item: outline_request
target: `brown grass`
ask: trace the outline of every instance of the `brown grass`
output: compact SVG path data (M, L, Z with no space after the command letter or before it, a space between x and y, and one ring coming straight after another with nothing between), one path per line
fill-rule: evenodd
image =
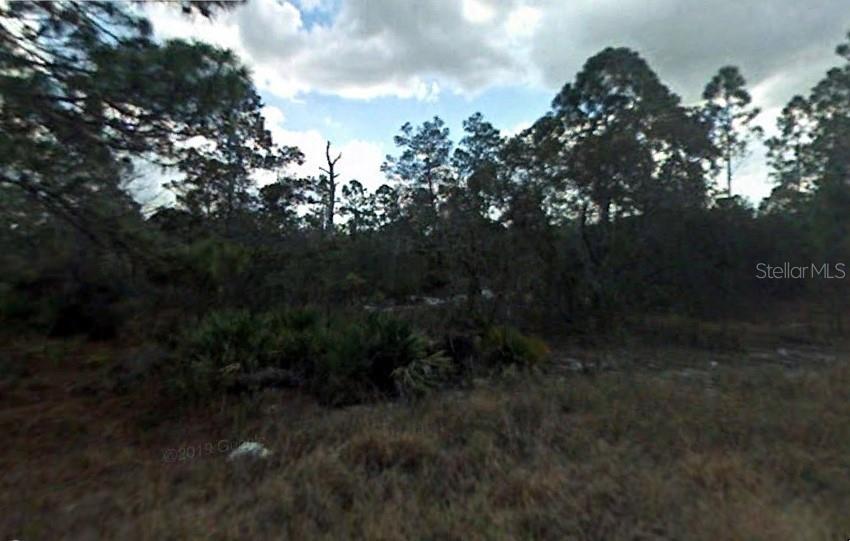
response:
M30 373L4 383L0 400L0 432L4 438L0 462L0 539L571 539L843 539L850 531L850 371L846 358L830 365L794 370L761 366L716 369L703 378L682 379L659 372L616 372L592 376L526 376L464 392L448 392L416 404L389 403L330 411L297 394L268 393L257 399L181 413L155 401L150 388L125 396L71 392L84 379L99 373L85 360L94 353L76 350L65 364L29 356ZM256 434L275 454L261 464L230 464L219 451L180 462L163 462L163 449L226 440L236 442Z

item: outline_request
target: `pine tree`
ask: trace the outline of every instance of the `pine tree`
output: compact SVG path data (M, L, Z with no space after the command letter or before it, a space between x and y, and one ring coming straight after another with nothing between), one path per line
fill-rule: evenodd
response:
M712 138L721 151L726 173L726 191L728 196L732 196L732 185L734 160L746 157L749 144L752 139L762 137L762 128L752 123L759 114L760 109L751 105L752 99L746 88L746 81L736 66L726 66L721 68L706 86L703 93L705 118L712 127Z

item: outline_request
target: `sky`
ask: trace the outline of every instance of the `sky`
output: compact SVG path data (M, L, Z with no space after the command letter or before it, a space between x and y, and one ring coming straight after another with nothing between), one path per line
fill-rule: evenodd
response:
M546 112L555 93L579 71L587 58L608 46L626 46L639 52L667 85L688 104L696 103L706 83L722 65L738 65L746 78L755 104L763 110L757 121L769 135L775 132L775 118L793 94L806 94L830 67L840 63L834 51L850 29L850 0L249 0L247 4L208 20L198 15L189 19L172 6L149 5L145 8L159 38L193 38L233 49L250 69L265 103L264 115L276 142L299 146L307 161L292 172L314 176L323 162L326 139L343 155L337 167L345 181L354 177L373 189L385 181L379 167L387 154L397 154L392 141L403 122L419 123L437 115L447 122L455 141L460 140L462 120L479 111L505 134L518 133ZM761 144L735 170L733 191L756 202L771 192Z

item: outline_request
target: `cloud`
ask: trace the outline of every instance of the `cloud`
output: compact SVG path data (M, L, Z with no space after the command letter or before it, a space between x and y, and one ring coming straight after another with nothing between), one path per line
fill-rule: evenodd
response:
M171 6L153 4L146 7L159 37L193 37L234 49L253 71L258 86L264 93L289 100L316 93L361 100L388 96L434 102L445 92L476 96L492 87L526 86L554 92L573 77L587 58L607 46L629 46L643 55L664 81L688 103L697 101L706 82L724 64L740 66L758 105L766 111L758 120L768 131L773 126L776 111L796 93L805 93L837 59L832 52L850 28L850 11L845 0L766 0L761 2L734 0L455 0L401 1L349 0L254 0L211 21L199 17L189 20Z
M279 97L292 98L302 93L319 92L360 99L389 96L427 100L435 97L443 84L470 91L489 85L501 78L504 83L524 68L501 41L504 33L492 31L502 19L502 0L436 0L425 2L375 2L371 0L350 0L343 3L329 24L306 25L301 15L321 8L323 2L301 1L300 8L289 1L255 0L230 12L219 14L212 22L202 18L186 19L170 6L150 5L145 8L158 35L164 38L193 37L234 49L253 70L259 87Z
M277 144L296 146L305 154L305 162L301 165L290 165L285 172L295 176L316 176L320 174L319 167L326 167L325 152L327 137L317 129L303 130L288 130L285 125L285 114L279 107L267 106L262 110L267 126ZM358 139L351 139L342 142L332 141L332 155L343 154L336 167L340 175L340 186L353 179L357 179L367 188L373 191L386 181L384 174L379 170L386 153L380 143ZM138 202L144 205L146 212L150 212L159 206L173 204L175 195L164 187L166 183L179 179L183 176L174 168L165 170L148 162L140 160L135 163L137 178L129 188ZM267 171L261 170L254 172L253 176L259 186L264 186L276 180L278 171Z
M638 51L666 83L689 104L698 101L705 84L722 65L738 65L747 79L754 101L763 111L757 120L769 134L773 131L777 114L794 94L805 94L838 59L832 52L850 26L850 11L845 0L813 0L806 2L787 0L748 2L733 0L576 0L567 2L548 0L542 8L545 14L531 40L530 62L538 67L542 86L556 88L572 78L586 58L608 45L629 47ZM749 159L740 164L733 182L734 191L756 200L769 194L768 170L764 160L764 146L755 143Z
M345 183L352 179L356 179L369 189L374 190L386 181L380 169L385 153L380 143L358 139L352 139L341 142L332 141L331 153L333 158L340 152L342 156L335 169L340 173L340 182ZM285 115L278 107L267 106L262 110L268 127L276 143L284 145L298 146L305 155L304 165L292 165L287 172L300 176L315 176L320 174L319 167L326 167L326 158L325 154L327 138L317 129L303 130L288 130L285 126ZM274 176L267 175L258 179L262 185L274 180Z
M492 21L496 14L494 8L487 3L480 0L462 0L461 5L462 13L465 19L474 24L482 24Z
M508 137L512 137L517 135L524 131L533 125L534 121L523 120L508 128L502 131L502 135Z
M548 85L559 85L569 78L583 59L606 45L622 45L637 49L675 90L691 100L696 99L705 83L718 68L726 64L739 65L752 84L757 84L781 72L794 79L814 82L833 61L832 51L850 25L850 11L845 0L831 0L742 2L738 0L577 0L568 3L551 0L539 30L534 35L533 62L541 68L544 79ZM786 99L784 88L773 99Z
M508 36L515 39L522 38L526 38L535 34L543 17L543 9L523 5L516 8L509 12L504 24Z
M211 21L199 17L188 19L168 5L147 6L157 34L164 37L195 37L234 49L251 67L261 88L279 97L291 98L303 93L316 92L358 99L391 96L431 100L443 89L476 94L492 86L522 84L542 86L553 91L572 78L586 58L608 45L630 46L642 53L671 86L688 100L697 99L704 84L721 65L738 64L754 86L782 73L789 79L766 98L773 102L787 100L791 83L812 84L833 61L831 52L850 25L850 13L844 0L774 0L754 3L731 0L448 0L377 2L373 0L254 0ZM319 24L306 24L316 11L333 9L333 16Z
M331 0L296 0L296 4L301 10L305 12L326 11L330 8Z

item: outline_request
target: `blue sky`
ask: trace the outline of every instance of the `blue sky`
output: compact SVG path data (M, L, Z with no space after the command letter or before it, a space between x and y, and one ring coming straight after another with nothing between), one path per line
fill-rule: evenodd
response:
M320 93L310 93L297 100L286 100L267 94L266 102L285 111L288 125L295 130L307 130L316 126L318 119L329 139L341 141L360 138L392 144L392 138L405 121L418 124L435 116L439 116L446 121L455 136L462 131L462 120L479 110L495 125L508 131L525 126L546 112L553 93L543 89L517 86L493 88L476 96L467 96L456 94L442 95L433 101L415 100L392 97L384 97L365 100L352 100Z
M546 112L556 91L575 75L587 58L607 46L628 46L640 52L661 77L687 104L696 102L706 82L724 64L738 64L747 79L756 104L764 110L758 121L770 135L778 112L794 94L806 92L837 59L832 52L850 28L850 13L845 0L762 0L753 3L734 0L366 0L249 0L248 4L209 21L201 17L187 19L171 6L155 5L146 8L160 38L195 38L233 49L251 69L266 104L266 119L278 142L300 146L308 160L294 173L315 174L322 161L326 139L344 154L339 166L344 178L357 178L373 189L383 181L379 168L386 153L394 153L392 138L404 122L420 123L437 115L446 121L456 142L461 136L461 121L477 111L506 133L517 132ZM736 166L735 191L756 201L770 192L762 146L756 145L750 158Z

